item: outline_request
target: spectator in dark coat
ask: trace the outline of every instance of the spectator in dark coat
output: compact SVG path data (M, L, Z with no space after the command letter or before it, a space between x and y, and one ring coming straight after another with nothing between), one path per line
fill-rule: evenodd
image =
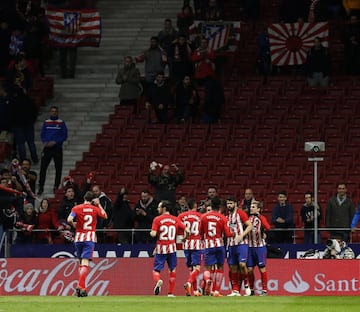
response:
M312 87L316 86L320 86L324 87L328 86L329 81L330 69L331 64L328 49L322 45L320 37L316 37L314 41L314 45L308 53L305 65L307 76L308 85Z
M134 213L130 206L129 202L127 198L129 192L123 187L118 194L115 202L112 208L112 221L111 219L113 229L118 229L122 230L116 233L117 242L121 244L131 243L133 242L132 238L132 234L130 230L134 228Z
M151 229L153 219L158 215L157 206L158 208L158 202L151 195L149 190L146 189L141 192L140 198L135 207L135 212L134 217L135 225L138 230L135 234L135 243L143 243L156 242L150 235L148 230Z
M155 81L151 84L147 95L147 99L145 104L147 109L149 110L152 108L155 112L157 119L158 123L162 124L166 124L168 121L168 108L172 101L171 87L169 81L165 80L164 72L158 72Z

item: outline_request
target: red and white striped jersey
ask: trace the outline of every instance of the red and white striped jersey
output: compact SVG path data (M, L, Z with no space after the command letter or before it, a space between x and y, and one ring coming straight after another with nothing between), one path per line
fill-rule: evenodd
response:
M240 209L237 209L232 212L228 214L227 219L228 217L229 226L233 232L237 235L241 234L244 232L244 228L243 224L247 221L249 220L248 216L245 211L244 211ZM232 237L228 239L228 246L232 246L236 245L233 237ZM248 240L246 235L241 243L238 244L248 244Z
M225 235L228 237L233 237L234 234L230 231L226 217L218 212L214 211L210 211L202 215L201 219L200 228L200 233L204 240L204 247L207 248L219 247L224 246L223 235Z
M194 211L188 211L181 213L178 217L183 224L190 229L190 233L186 240L183 244L183 249L190 250L199 250L203 249L203 245L200 234L200 223L202 215L200 212Z
M75 242L82 242L86 241L95 242L97 241L96 234L96 229L97 217L105 218L106 213L98 207L90 204L79 204L81 205L74 206L71 211L71 214L76 222L76 227Z
M152 224L152 231L157 231L157 240L155 248L154 253L159 254L168 254L176 252L176 237L179 230L185 230L186 226L176 217L172 215L168 214L165 214L155 217Z
M270 226L265 216L261 215L258 216L254 215L250 215L249 219L253 226L252 230L248 235L248 239L249 247L261 247L266 246L266 244L263 233L264 230L269 230Z

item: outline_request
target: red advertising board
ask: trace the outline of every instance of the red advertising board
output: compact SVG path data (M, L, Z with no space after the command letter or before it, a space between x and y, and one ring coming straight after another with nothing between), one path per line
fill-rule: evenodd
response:
M268 295L319 295L323 296L334 295L359 295L360 262L356 260L292 260L270 259L267 266L268 274ZM69 296L74 295L77 284L77 268L78 262L75 258L57 259L25 259L3 258L0 262L0 295L38 295ZM87 282L89 295L152 295L154 284L152 277L152 259L146 258L96 258L92 264ZM178 262L177 275L177 283L175 291L176 295L184 295L183 285L189 273L185 266L184 258L180 258ZM226 270L221 288L222 293L226 294L231 292ZM168 273L166 269L161 274L164 281L163 294L167 294L168 284ZM260 287L261 284L257 273L256 278L256 287Z

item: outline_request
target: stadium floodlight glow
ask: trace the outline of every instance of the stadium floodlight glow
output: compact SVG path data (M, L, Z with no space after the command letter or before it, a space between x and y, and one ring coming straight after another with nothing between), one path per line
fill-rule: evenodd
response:
M317 141L312 141L310 142L305 142L305 144L304 148L305 152L315 152L313 153L324 152L325 150L325 142Z

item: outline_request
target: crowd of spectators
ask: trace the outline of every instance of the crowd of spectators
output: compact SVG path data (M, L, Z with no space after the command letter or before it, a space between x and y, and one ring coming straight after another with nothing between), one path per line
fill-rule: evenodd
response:
M180 123L199 118L206 123L217 123L221 118L222 105L225 101L221 83L216 75L216 52L208 49L208 41L202 37L197 42L191 42L186 31L194 19L219 20L224 17L224 2L211 0L207 3L200 1L194 1L194 11L189 2L184 1L184 7L177 16L178 31L173 26L170 18L164 20L164 29L150 39L150 47L139 56L135 58L135 62L145 61L145 77L144 84L140 85L140 75L132 57L127 56L125 65L118 73L116 81L121 87L119 95L121 104L134 105L143 88L147 108L156 112L156 123L169 123L168 108L176 104L176 121ZM1 192L0 200L4 207L1 211L1 231L17 228L20 233L13 241L20 242L34 241L50 243L59 236L66 242L72 240L71 229L65 221L72 207L81 202L84 191L79 191L73 180L63 185L64 197L59 207L51 207L50 202L44 199L36 206L35 187L38 176L31 169L31 162L35 163L39 161L36 151L31 149L33 130L26 128L25 133L30 134L30 138L23 138L24 133L21 129L14 131L19 161L23 172L19 173L14 166L1 172ZM100 199L105 210L110 217L108 222L99 224L99 230L113 229L122 231L116 233L115 241L121 243L145 243L153 241L148 233L152 220L157 213L156 208L159 201L163 199L170 200L174 207L172 214L178 214L193 205L193 201L183 196L177 200L176 188L184 179L182 171L176 166L164 166L160 175L155 176L153 172L159 164L153 164L149 172L149 186L153 186L155 190L154 197L146 188L140 193L138 202L132 208L127 198L128 190L120 189L114 205L100 185L92 185L91 176L87 177L86 189L92 189ZM19 6L7 8L13 9L11 22L1 14L1 31L7 34L8 42L1 42L8 52L1 60L6 63L2 68L5 78L5 84L0 93L2 106L1 111L9 109L9 101L15 104L10 107L20 107L30 100L27 95L34 75L44 75L42 50L37 52L27 46L46 34L43 27L42 8L38 7L39 14L31 13L36 10L31 6L22 7L26 1L18 1ZM339 185L337 196L330 200L326 210L326 226L333 228L340 227L349 227L354 213L353 203L346 195L346 188ZM291 204L287 203L286 191L278 193L278 203L272 211L272 220L275 228L283 229L270 238L275 242L293 242L293 231L284 231L294 226L294 218ZM323 80L329 77L330 61L325 48L321 46L321 38L317 38L308 56L307 69L311 86L317 78L321 85L328 85ZM351 15L349 24L344 34L345 53L351 60L347 67L351 74L358 74L359 64L358 42L359 38L359 25L355 15ZM344 18L343 13L336 5L326 7L324 12L312 3L304 11L317 21L323 21L325 11L333 18ZM199 204L199 210L205 211L209 202L218 200L223 209L227 209L217 196L215 187L209 190L208 198ZM266 61L263 69L266 75L270 74L266 33L257 41L264 50ZM249 6L249 2L243 1L245 11L248 18L258 18L260 12L257 6ZM37 113L34 107L20 123L20 128L24 126L33 127L34 117ZM342 223L336 222L337 207L346 203L348 211L347 220L341 212ZM291 17L285 15L291 13L284 9L290 2L282 1L280 8L285 16L280 15L281 21L291 21ZM242 202L244 210L248 209L253 197L246 193ZM23 153L25 141L30 145L31 160ZM32 235L33 229L51 229L57 232L39 232L38 236ZM305 224L313 222L312 216L305 212L302 217ZM203 88L205 95L200 108L198 92L198 88ZM13 119L8 127L16 125L15 119L22 117L13 112ZM139 229L134 239L127 230L134 228ZM108 235L99 235L100 242L106 242ZM345 241L349 240L348 233L340 233ZM167 65L169 77L165 79L164 71ZM53 187L59 187L59 177ZM304 13L303 19L308 20L309 16ZM307 206L313 208L311 199ZM297 13L296 20L300 17Z

